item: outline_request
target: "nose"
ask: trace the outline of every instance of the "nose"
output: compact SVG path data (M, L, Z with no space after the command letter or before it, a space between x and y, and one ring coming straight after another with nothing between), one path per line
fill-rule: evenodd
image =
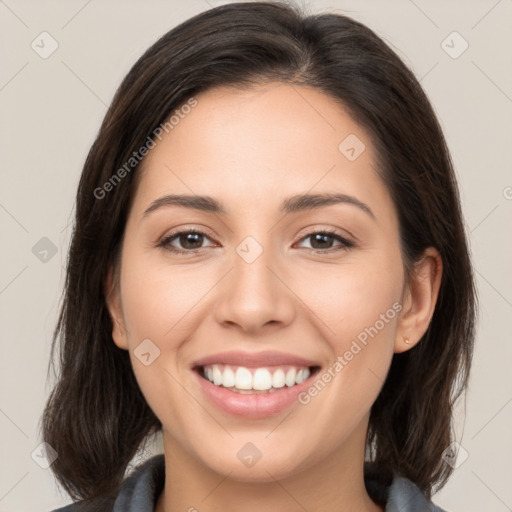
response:
M232 268L219 285L215 305L215 317L218 323L224 326L235 326L245 333L254 335L258 334L261 330L278 329L290 324L296 313L296 308L294 302L294 295L287 281L289 277L282 272L276 258L272 254L270 250L264 249L257 259L253 261L244 257L243 253L235 253L232 260Z

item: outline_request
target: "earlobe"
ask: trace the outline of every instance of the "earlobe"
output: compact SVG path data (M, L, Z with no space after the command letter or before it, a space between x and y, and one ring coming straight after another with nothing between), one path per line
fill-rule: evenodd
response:
M114 269L110 267L105 278L104 291L105 299L112 323L112 338L114 343L120 348L128 350L127 338L120 298L120 292L118 284L116 282Z
M427 330L433 315L439 292L442 276L442 261L438 251L432 247L428 247L414 268L414 272L404 293L404 305L397 328L397 333L394 348L395 353L405 352L416 345L421 339Z

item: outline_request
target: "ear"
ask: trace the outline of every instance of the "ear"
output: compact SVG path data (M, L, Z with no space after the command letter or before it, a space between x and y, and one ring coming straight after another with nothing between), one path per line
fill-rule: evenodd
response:
M416 345L427 330L433 315L441 283L443 266L441 258L436 248L430 247L425 250L421 259L414 267L413 274L410 278L410 282L406 286L404 291L403 306L397 328L397 338L395 339L394 352L399 353L406 351Z
M122 309L119 286L115 276L115 272L113 267L110 267L104 282L104 291L106 304L112 321L112 337L115 344L122 349L128 349L128 345L127 334Z

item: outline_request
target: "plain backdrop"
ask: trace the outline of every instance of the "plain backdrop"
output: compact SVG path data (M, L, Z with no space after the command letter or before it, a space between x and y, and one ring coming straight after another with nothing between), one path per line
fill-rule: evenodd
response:
M47 377L50 342L58 311L76 189L83 162L117 86L141 53L164 33L188 17L225 2L209 0L169 1L118 1L80 0L57 1L0 0L0 154L1 158L0 219L2 246L0 253L0 309L1 313L0 398L0 512L43 512L71 501L58 490L50 470L42 467L38 455L40 417L52 383ZM476 273L480 304L480 315L470 389L457 410L457 436L465 457L444 489L434 497L434 502L452 512L504 512L512 509L511 463L512 449L512 326L511 226L512 222L512 4L510 0L429 1L425 0L363 1L307 1L310 12L331 11L348 14L368 25L384 38L414 71L429 96L441 121L456 167Z

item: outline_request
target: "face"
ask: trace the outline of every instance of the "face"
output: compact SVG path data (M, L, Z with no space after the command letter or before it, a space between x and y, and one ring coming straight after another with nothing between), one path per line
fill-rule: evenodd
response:
M281 477L348 456L362 457L370 408L381 389L394 352L400 351L405 290L396 211L387 189L376 170L376 156L366 132L334 101L316 89L273 83L243 91L218 87L196 97L197 105L149 151L126 225L116 292L107 300L114 321L114 342L129 351L135 375L147 402L163 424L165 449L185 455L202 467L242 481L264 481ZM338 200L321 201L299 195L339 195ZM166 196L192 196L186 203ZM262 455L253 467L248 461Z

